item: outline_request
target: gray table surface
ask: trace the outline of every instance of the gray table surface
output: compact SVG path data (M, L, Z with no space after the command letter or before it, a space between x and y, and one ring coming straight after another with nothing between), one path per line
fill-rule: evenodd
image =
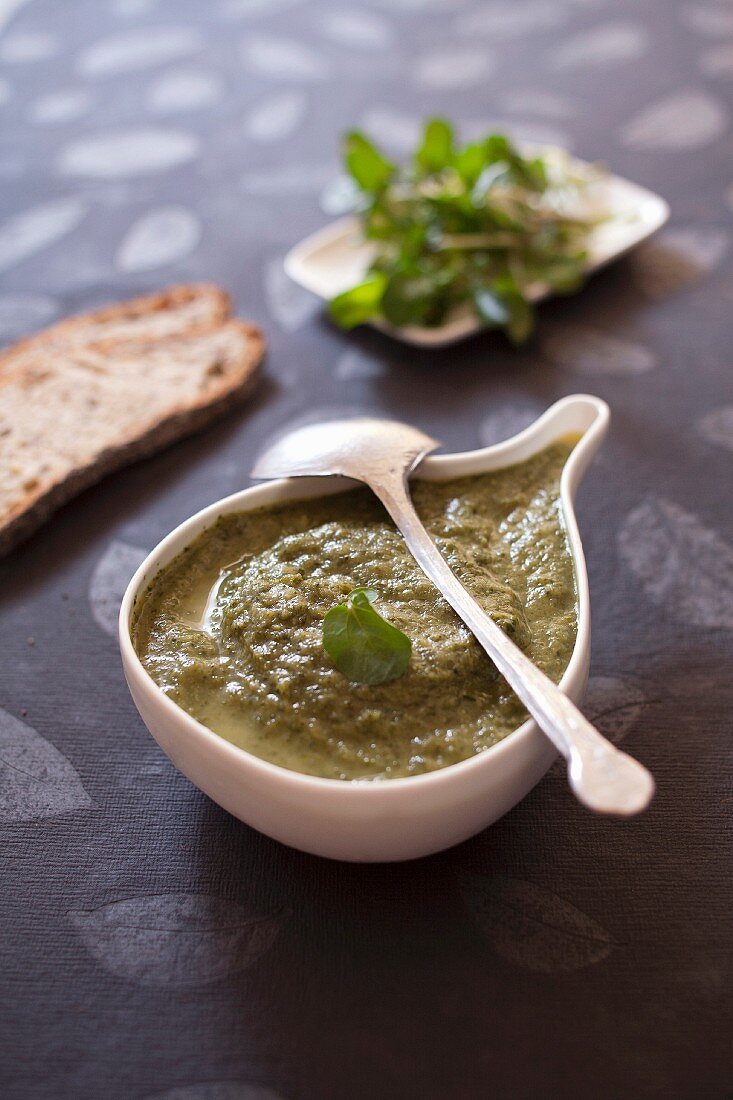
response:
M344 1098L722 1097L730 1094L730 767L733 570L730 214L733 201L733 6L723 0L368 0L0 0L0 338L6 342L67 313L175 282L212 278L232 290L239 312L267 328L269 350L263 382L248 406L205 433L115 476L77 499L0 566L0 816L2 827L0 1094L8 1100L275 1100L340 1100ZM243 485L254 457L276 430L323 416L366 410L415 421L457 450L510 435L558 396L580 390L599 394L613 407L612 432L578 502L594 602L594 647L588 711L655 771L659 796L645 817L624 824L590 819L554 773L496 826L456 849L412 864L357 867L327 862L286 849L228 816L177 773L144 730L125 688L112 627L121 592L138 560L174 525L204 504ZM324 321L317 301L288 283L280 266L285 249L339 211L337 135L359 121L398 153L410 146L420 117L436 111L462 120L466 132L497 125L530 138L557 140L662 193L672 204L671 224L654 243L595 278L582 294L543 307L538 338L523 352L488 334L445 353L404 349L374 332L338 333ZM252 918L272 920L272 947L253 962L247 951Z

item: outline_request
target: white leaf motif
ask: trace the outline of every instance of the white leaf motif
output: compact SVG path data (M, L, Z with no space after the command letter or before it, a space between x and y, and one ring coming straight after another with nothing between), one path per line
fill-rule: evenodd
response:
M317 191L333 176L334 168L326 164L304 164L291 162L282 167L266 171L248 172L241 177L240 184L243 190L248 194L265 196L299 194Z
M7 822L33 821L91 808L92 803L71 763L50 743L24 722L5 711L0 709L0 821Z
M218 77L204 71L184 69L178 69L163 75L150 87L146 99L146 104L151 112L162 115L206 108L218 102L222 95L222 86Z
M268 311L275 322L286 331L294 331L311 318L320 307L319 298L295 284L284 272L282 258L276 257L267 262L264 275L264 289Z
M553 0L524 0L522 4L507 0L494 0L494 2L485 2L475 10L458 17L455 26L458 33L471 37L482 34L493 40L509 39L552 28L559 25L566 20L567 14L562 5Z
M706 51L700 56L699 65L702 72L706 75L713 77L727 77L733 75L733 43L724 43Z
M368 380L383 377L387 371L386 364L382 361L377 360L358 349L351 349L343 354L338 360L334 369L334 376L342 381L361 380Z
M253 72L268 76L293 80L315 81L325 78L328 74L328 65L324 58L310 47L296 40L262 36L244 39L241 49L242 58L249 69Z
M206 894L171 893L124 899L95 909L70 911L68 916L89 951L97 961L113 974L144 986L186 989L213 983L246 969L271 947L279 931L279 918L253 915L239 903Z
M92 106L93 101L90 92L82 87L56 90L37 99L28 112L30 121L36 124L49 125L59 124L77 119L88 113Z
M587 690L583 702L583 712L608 740L615 744L619 744L635 726L647 701L645 694L635 683L617 677L593 676L589 679ZM562 759L558 759L547 774L552 777L565 779L567 775L567 763Z
M23 260L47 247L76 228L87 213L87 206L82 201L72 198L63 198L47 202L16 215L0 225L0 272L7 270Z
M157 173L182 165L196 158L200 151L199 139L191 132L151 128L146 128L106 132L82 138L68 146L61 154L58 164L59 171L65 175L105 179L133 177Z
M609 67L641 58L647 52L648 38L647 32L637 24L619 22L605 24L583 32L564 41L554 55L553 61L557 68L590 67L596 68Z
M712 142L724 132L728 122L728 115L723 105L708 93L695 89L683 89L660 99L634 116L621 130L621 141L628 146L651 151L668 151L689 150L702 147Z
M689 27L704 36L717 37L733 34L733 11L727 10L723 7L715 7L711 5L688 5L682 9L680 14L683 22Z
M600 375L631 375L649 371L657 365L657 359L653 352L644 346L626 341L581 324L568 323L557 325L547 333L542 344L544 353L556 364L575 373L591 376Z
M417 142L421 127L421 121L419 117L396 111L388 107L373 107L365 111L360 120L360 127L378 143L398 153L406 153L412 150Z
M419 58L414 73L415 82L426 88L441 90L448 90L470 87L483 82L494 69L494 60L486 50L479 48L466 48L462 49L454 47L428 53Z
M640 582L647 596L680 622L708 628L733 629L733 549L713 530L707 527L698 517L672 502L650 496L628 514L619 533L618 542L621 557Z
M30 2L30 0L0 0L0 34L11 21L11 20L21 8Z
M728 405L713 410L701 418L698 424L698 431L707 442L725 447L733 451L733 405Z
M479 438L483 446L489 446L508 439L533 423L541 413L542 408L539 402L523 402L519 404L510 404L496 409L483 419L479 427Z
M221 10L223 17L233 19L244 19L267 14L272 15L280 11L284 11L304 1L302 0L225 0Z
M52 57L59 52L58 42L50 35L43 33L22 33L18 32L7 36L0 43L0 58L7 63L30 63L48 59Z
M564 96L545 90L523 89L513 91L508 91L503 98L502 103L504 110L523 113L551 119L559 119L570 118L576 113L576 109L572 102Z
M502 875L490 876L468 874L463 876L460 884L461 894L477 926L486 936L497 954L511 963L532 971L550 974L577 970L604 959L612 949L612 941L605 929L573 905L543 887L518 879Z
M359 198L359 190L353 179L344 173L340 173L328 180L319 197L319 204L324 213L334 216L338 216L354 210Z
M335 41L350 47L366 50L378 50L388 47L392 37L391 26L381 17L357 8L349 8L325 14L321 25L325 35Z
M307 110L308 100L303 92L295 90L285 90L276 94L252 108L244 118L244 133L246 137L259 142L273 142L282 140L293 134L303 121Z
M502 118L492 117L493 118L470 119L462 120L460 127L461 132L467 140L479 141L489 132L505 132L516 141L544 145L557 145L569 150L573 145L572 135L566 131L545 122L530 120L507 120Z
M106 77L144 69L187 56L196 51L200 45L200 36L193 27L148 27L143 30L137 30L103 39L86 48L80 55L77 68L80 74L87 79Z
M233 1080L195 1083L174 1088L147 1098L147 1100L283 1100L282 1096L269 1088L249 1082Z
M718 227L682 227L665 230L633 256L634 277L641 290L651 298L662 298L698 281L717 267L725 256L730 242L728 234Z
M53 299L45 296L26 294L10 294L0 296L0 341L6 341L24 336L44 326L57 315L59 307Z
M202 234L202 226L197 216L185 207L169 206L150 211L133 224L119 247L115 264L120 270L128 272L148 271L173 263L191 254L199 244Z
M93 616L98 625L108 634L115 636L117 632L117 620L123 595L132 576L147 555L147 551L115 539L110 544L94 569L89 588L89 600Z

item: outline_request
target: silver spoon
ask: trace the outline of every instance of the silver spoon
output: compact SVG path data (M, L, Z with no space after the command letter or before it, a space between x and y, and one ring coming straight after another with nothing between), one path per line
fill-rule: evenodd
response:
M546 675L512 642L461 584L426 531L413 506L408 489L408 477L423 457L440 445L420 430L398 422L367 418L360 418L307 426L284 436L260 457L251 474L257 479L299 476L346 476L368 485L386 508L420 567L463 620L555 747L567 759L569 782L580 801L596 812L629 816L646 808L654 792L654 779L644 766L609 743Z

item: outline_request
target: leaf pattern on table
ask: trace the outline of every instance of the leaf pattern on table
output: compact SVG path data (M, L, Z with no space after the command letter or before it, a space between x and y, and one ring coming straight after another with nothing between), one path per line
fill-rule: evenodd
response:
M472 47L451 47L429 52L418 58L413 75L416 83L426 88L437 90L454 90L471 87L484 82L494 69L494 59L486 49Z
M59 305L54 299L43 295L19 294L0 295L0 342L7 342L29 334L49 323L59 313Z
M248 194L266 197L275 195L279 196L317 192L333 177L335 169L331 164L294 164L290 162L281 167L268 170L246 172L240 179L240 187Z
M121 602L128 584L134 573L147 555L148 551L119 540L112 540L94 569L89 587L89 601L93 617L102 630L114 637L117 633L117 623Z
M11 35L6 35L0 42L0 59L7 63L18 64L33 63L52 58L59 52L60 48L58 41L52 35L41 32L29 33L17 32Z
M265 36L247 37L241 45L241 56L246 66L251 72L266 76L294 81L320 81L328 76L330 66L326 59L311 47L297 40Z
M623 126L620 135L622 143L631 147L652 151L677 151L697 149L711 143L724 132L728 123L728 114L723 104L709 94L699 89L689 88L673 92L640 111Z
M188 256L197 248L202 236L202 225L197 215L186 208L177 206L166 206L149 212L137 220L128 231L121 243L117 253L115 263L119 270L127 272L147 271L171 264Z
M611 938L603 927L569 902L542 886L504 875L487 876L475 874L463 874L460 881L461 895L476 925L487 938L498 955L517 966L536 972L550 974L574 971L601 961L609 954L613 946Z
M711 410L698 421L697 428L700 434L707 442L725 447L733 451L733 405L728 405Z
M111 131L94 134L74 141L63 150L58 161L58 170L63 175L103 179L129 178L159 173L183 165L196 158L200 152L200 140L195 134L180 130L147 127L136 129Z
M649 599L663 607L670 616L684 623L708 628L733 629L733 548L699 518L675 503L661 498L647 497L628 514L619 533L618 542L621 558L640 582Z
M479 440L482 446L489 446L507 439L521 431L535 421L544 410L544 406L537 400L528 399L517 402L510 402L494 409L481 422L478 429Z
M301 90L282 90L255 105L249 110L244 119L243 130L245 137L260 142L274 142L283 140L293 134L300 126L305 118L308 106L308 98Z
M273 320L285 331L292 332L299 328L309 320L320 308L320 300L313 294L294 283L284 272L282 257L274 257L267 262L264 273L264 291L268 311Z
M614 375L621 376L643 373L652 369L658 364L655 354L645 346L627 341L582 324L568 323L549 326L542 342L543 353L556 364L575 373L590 376Z
M565 40L554 53L552 60L556 68L575 68L587 66L594 68L610 67L627 62L637 60L644 56L648 47L648 33L644 28L636 24L627 22L612 22L584 31Z
M144 986L177 988L181 989L211 984L247 969L271 947L280 931L279 917L254 915L241 904L208 894L175 892L122 899L90 910L71 910L68 916L88 950L101 965L117 976Z
M202 109L213 106L221 100L223 93L223 87L218 75L198 69L179 68L165 73L152 84L146 95L146 107L154 114L164 115Z
M544 121L530 120L507 119L499 117L478 119L465 119L460 122L460 131L466 140L480 140L490 131L506 132L516 141L546 145L557 145L569 150L574 146L573 136L565 130Z
M641 715L643 708L648 701L644 691L635 683L629 680L611 676L592 676L589 680L582 707L589 720L595 724L603 735L614 744L619 744L635 726ZM559 758L548 772L548 776L565 778L567 774L567 763Z
M328 180L319 197L319 204L324 213L334 216L340 216L355 209L359 195L359 190L354 180L344 173L339 173Z
M362 115L359 121L359 127L381 145L396 153L405 154L413 149L419 137L422 121L419 116L385 107L369 107Z
M282 1095L265 1086L243 1081L230 1080L194 1083L175 1087L169 1090L149 1096L145 1100L284 1100Z
M75 120L82 117L90 111L94 102L90 92L84 88L69 88L56 90L39 98L29 107L28 118L31 123L38 125L56 125Z
M387 364L383 361L378 360L358 349L349 349L337 361L333 372L335 377L341 381L362 380L370 380L383 377L387 372Z
M23 721L4 710L0 710L0 822L34 821L89 809L92 803L74 767L54 746Z
M234 19L242 19L264 15L273 15L280 11L284 11L304 2L304 0L224 0L221 9L221 13L225 18Z
M0 0L0 32L1 34L20 9L32 1L30 0Z
M705 75L713 77L728 77L733 75L733 42L710 48L700 55L699 62L700 69Z
M567 18L567 13L564 7L555 0L526 0L522 3L518 3L513 0L490 0L473 10L459 16L454 23L457 33L472 37L485 35L492 41L514 38L551 29L563 23Z
M85 48L78 57L77 70L84 79L95 79L133 72L163 64L192 54L201 47L201 39L198 31L191 27L148 27L108 37Z
M337 10L325 13L319 25L325 36L340 44L362 50L380 50L388 47L392 39L392 30L387 20L377 14L354 7L350 9Z
M664 231L634 254L632 261L635 282L649 298L663 298L697 282L720 265L730 245L730 238L727 232L714 226L706 227L674 227Z
M577 108L570 99L561 94L540 89L520 89L506 92L500 101L503 109L512 112L518 112L551 119L565 119L574 116L577 112Z
M733 12L729 8L712 6L712 4L704 5L694 5L690 4L683 7L680 12L680 16L683 22L689 27L702 35L710 37L721 37L727 35L733 35Z
M75 198L61 198L52 200L26 210L12 217L0 225L0 272L5 271L57 241L77 227L88 212L87 203Z

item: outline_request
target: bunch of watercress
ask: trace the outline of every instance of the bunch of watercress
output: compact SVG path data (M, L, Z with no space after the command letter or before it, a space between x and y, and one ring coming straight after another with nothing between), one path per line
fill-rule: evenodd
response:
M364 280L330 301L330 316L345 329L378 317L395 326L439 326L458 309L472 309L484 326L503 328L514 343L524 342L534 327L534 313L528 297L539 283L559 293L575 290L583 280L588 234L599 220L584 213L581 194L587 180L570 169L570 161L549 156L523 156L505 135L495 134L459 147L449 121L434 117L426 123L420 144L409 163L398 168L363 134L355 130L344 137L344 163L358 190L358 205L365 238L374 243L375 257Z

